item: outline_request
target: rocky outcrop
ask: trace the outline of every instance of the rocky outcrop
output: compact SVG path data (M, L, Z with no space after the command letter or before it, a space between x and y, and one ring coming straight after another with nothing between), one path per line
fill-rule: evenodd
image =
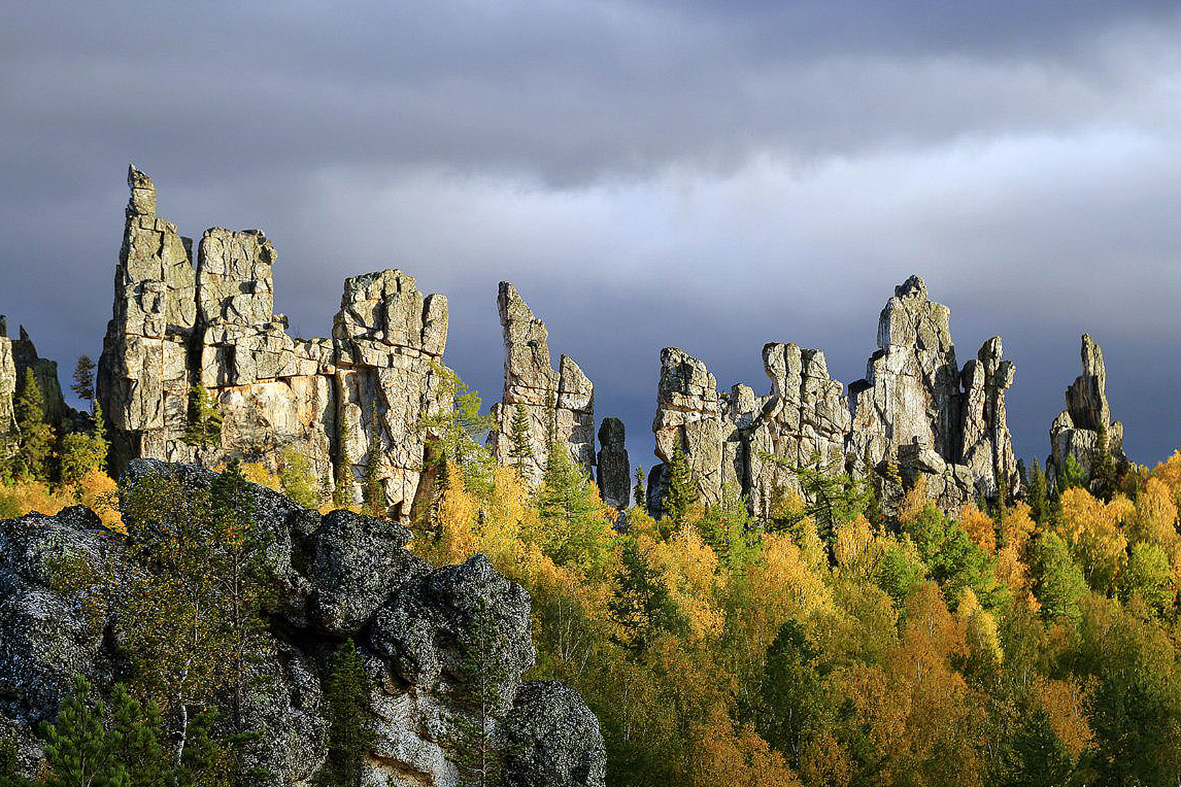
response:
M949 511L980 494L993 497L1003 488L1017 492L1018 474L1006 418L1004 395L1013 380L1014 366L1003 358L1000 338L990 339L960 371L950 333L950 309L929 299L923 279L912 277L899 286L879 316L878 349L869 359L866 378L851 385L846 399L842 384L830 377L824 354L792 344L769 343L763 350L764 368L773 385L769 394L758 397L748 385L734 385L728 393L718 392L716 381L703 362L671 347L662 351L656 418L653 425L657 457L667 463L678 440L682 445L705 502L717 501L726 485L745 495L752 512L765 515L777 493L800 491L794 468L818 464L833 472L847 471L872 480L880 488L900 477L909 487L923 476L930 496ZM649 507L655 512L665 474L658 465L649 480Z
M1065 466L1068 457L1073 456L1085 474L1089 475L1100 444L1100 429L1104 430L1108 449L1112 455L1117 468L1127 467L1128 460L1122 448L1123 428L1122 423L1111 421L1110 407L1106 395L1106 370L1101 349L1088 334L1081 336L1082 374L1065 390L1066 408L1053 422L1050 432L1051 453L1047 461L1048 476L1056 477Z
M0 314L0 460L6 459L14 448L17 428L14 405L18 379L12 351L12 341L7 338L4 318Z
M929 299L923 279L913 276L897 288L880 315L878 331L878 349L868 361L866 378L853 384L849 392L853 419L849 447L851 462L867 470L893 456L901 445L917 442L931 448L946 460L955 461L959 457L960 377L950 332L950 309Z
M1003 483L1008 490L1015 490L1019 482L1017 463L1007 423L1004 394L1013 381L1015 369L1011 361L1001 359L1003 349L1000 337L993 337L984 343L976 358L967 362L961 371L962 389L961 464L967 467L967 474L985 497L992 498L1000 492L999 485Z
M370 679L378 735L366 764L365 784L457 785L457 757L475 678L474 658L478 657L495 680L495 736L505 760L506 785L603 785L605 753L597 722L577 694L559 684L522 682L522 675L534 662L528 593L496 572L484 557L434 570L404 550L410 532L395 524L338 510L323 516L263 487L248 485L254 519L268 533L265 557L271 583L262 644L254 655L243 703L244 721L261 735L245 749L246 765L271 772L259 785L310 785L326 759L326 725L323 687L332 653L345 636L354 638ZM62 580L62 567L86 565L97 578L122 577L130 563L126 538L105 529L89 510L77 506L51 518L37 514L0 522L0 731L18 740L22 767L34 770L40 746L32 732L40 720L52 719L79 673L104 692L128 668L119 647L121 610L109 587L76 586ZM215 475L200 467L134 459L123 478L125 494L157 478L169 479L191 493L209 489Z
M602 421L598 431L598 436L600 447L597 457L597 475L600 492L604 501L619 508L626 508L630 502L631 482L631 471L628 453L625 447L625 425L617 418L607 418Z
M76 414L66 405L59 379L57 362L40 357L24 325L19 327L19 339L11 340L11 356L14 364L18 392L23 386L29 369L42 394L44 420L48 423L61 426L68 425Z
M574 361L566 355L561 355L557 371L552 366L546 326L536 316L511 283L502 281L499 286L498 305L505 350L503 399L491 409L495 425L489 438L490 447L496 459L503 464L511 464L514 422L519 410L523 410L527 424L528 457L524 457L523 476L532 484L539 483L547 458L547 436L553 431L555 444L567 449L587 477L592 477L595 463L594 385Z
M212 228L202 236L194 268L191 242L155 214L156 194L150 177L131 166L128 179L131 192L115 286L115 303L99 364L98 389L112 443L112 468L117 474L134 458L144 457L217 466L234 457L261 462L274 472L288 449L305 458L315 480L326 488L336 479L344 479L346 499L358 501L371 461L384 489L386 507L397 519L407 520L423 475L425 456L423 417L449 406L441 363L447 332L447 305L444 296L420 294L413 279L400 271L386 271L347 279L331 339L299 339L288 336L286 316L274 311L273 270L279 254L262 231ZM220 436L211 446L186 440L195 385L206 388L222 417Z
M770 393L758 397L748 385L734 385L728 393L718 393L715 379L704 363L674 348L663 349L656 418L653 425L657 456L665 463L670 461L676 442L680 440L704 501L717 502L727 486L746 497L753 511L765 513L777 489L799 490L793 468L819 461L827 467L843 468L845 442L849 427L849 412L842 396L843 386L830 378L823 353L815 350L802 350L798 345L773 343L763 347L764 368L773 385ZM663 483L663 469L658 465L649 480L650 502Z

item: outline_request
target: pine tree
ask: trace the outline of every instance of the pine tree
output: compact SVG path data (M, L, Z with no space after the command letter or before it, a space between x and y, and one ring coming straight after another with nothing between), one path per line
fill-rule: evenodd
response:
M115 758L126 768L132 785L136 787L166 787L171 773L169 758L162 743L163 735L163 724L159 708L152 702L142 703L132 697L125 684L119 683L113 687L111 700L112 710L110 728Z
M636 467L635 478L635 483L633 489L633 495L634 503L637 507L646 508L647 502L644 471L642 465Z
M221 438L222 416L214 404L207 388L198 382L190 390L189 421L183 436L183 441L190 445L207 447L217 445Z
M62 484L77 485L92 471L101 470L105 465L109 447L106 437L101 406L95 401L93 402L94 414L92 430L88 433L82 432L72 432L64 436L61 442L60 472Z
M89 356L84 354L78 358L77 364L73 375L74 381L69 388L84 402L93 402L95 398L95 380L94 375L95 363Z
M1033 474L1028 486L1029 505L1031 517L1036 523L1041 524L1045 521L1049 513L1049 501L1047 495L1047 484L1045 476L1041 470L1036 456L1033 461Z
M374 743L373 712L371 705L369 677L352 640L348 640L334 653L324 692L325 714L328 725L327 741L328 754L324 769L317 779L318 783L335 787L359 787L362 779L362 766Z
M334 466L333 504L338 508L343 508L349 505L353 500L352 493L353 481L352 466L347 456L346 447L350 438L350 431L347 420L342 414L338 419L338 446L337 459Z
M106 712L101 699L91 706L85 701L92 687L84 677L75 678L75 692L63 705L55 722L44 724L42 730L45 741L45 754L50 773L43 783L47 787L131 787L132 783L125 766L116 759L116 742L103 726L102 720Z
M528 469L533 463L532 436L529 416L523 403L518 402L515 406L513 418L511 424L509 458L510 464L522 478L526 478Z
M44 422L44 401L41 389L35 378L33 371L30 367L26 372L21 392L15 403L15 411L19 435L18 449L12 460L14 477L24 480L48 480L48 461L50 457L53 434L51 427Z
M1118 487L1118 481L1114 458L1109 446L1109 435L1106 425L1100 424L1093 456L1091 462L1091 487L1094 494L1105 501L1110 501Z
M366 459L366 470L362 493L363 507L365 512L371 516L383 516L386 512L386 503L384 486L379 475L381 435L375 408L371 415L370 441Z
M668 484L662 503L662 514L670 519L673 529L684 523L690 507L700 499L700 492L693 478L691 469L681 440L678 436L668 468Z

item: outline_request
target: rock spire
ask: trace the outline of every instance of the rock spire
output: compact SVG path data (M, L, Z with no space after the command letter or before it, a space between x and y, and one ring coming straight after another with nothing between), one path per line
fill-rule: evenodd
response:
M1082 334L1081 342L1082 373L1065 391L1066 408L1054 421L1050 430L1051 453L1047 461L1047 473L1056 478L1065 466L1068 457L1073 456L1085 474L1089 474L1098 449L1100 428L1106 430L1107 445L1118 467L1127 466L1128 460L1122 448L1123 426L1119 421L1113 422L1106 394L1106 369L1101 348L1088 334Z
M503 332L505 353L503 399L491 409L495 425L488 439L494 456L502 464L510 464L513 447L513 423L519 412L524 411L528 434L517 438L528 441L528 456L524 458L523 475L531 484L540 483L548 454L548 441L551 434L556 445L568 450L574 460L588 478L592 477L595 460L594 386L574 360L562 354L556 371L552 366L546 326L534 313L510 282L501 281L498 292L498 309Z

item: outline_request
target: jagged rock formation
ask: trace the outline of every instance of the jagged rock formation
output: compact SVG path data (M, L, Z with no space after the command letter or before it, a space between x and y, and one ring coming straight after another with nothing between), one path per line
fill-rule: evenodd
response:
M728 393L718 393L716 380L702 362L672 347L663 350L654 430L657 456L667 464L677 441L681 441L705 502L717 501L725 484L744 494L755 513L765 514L776 492L800 490L792 468L809 465L818 457L823 466L873 478L877 484L899 476L909 485L924 476L930 496L944 508L956 508L979 493L995 497L1003 483L1011 493L1017 489L1017 467L1006 419L1004 393L1013 381L1014 366L1003 359L1000 338L991 338L961 371L956 361L948 307L930 300L923 280L913 276L896 289L879 318L878 349L869 359L866 378L851 384L846 400L841 383L830 377L824 354L792 344L769 343L763 349L764 368L773 385L770 394L758 397L747 385L734 385ZM664 479L660 464L649 478L649 508L655 511Z
M815 455L828 465L843 466L844 448L850 415L842 397L842 384L830 378L823 353L815 350L801 350L797 345L770 343L763 350L764 368L773 385L770 394L757 397L748 385L736 385L727 393L718 393L716 380L702 362L672 347L662 351L657 415L653 424L657 456L665 463L670 461L676 442L680 440L705 502L717 502L726 486L746 495L754 511L765 513L775 488L799 489L791 468L809 463ZM650 507L663 485L663 465L658 465L649 479Z
M0 314L0 460L6 458L11 451L17 428L14 407L14 403L18 379L12 349L12 341L7 338L4 317Z
M597 458L597 475L600 492L604 501L621 508L626 508L630 501L631 479L631 471L628 453L625 447L625 428L623 422L615 418L607 418L602 421L598 431L598 436L600 447Z
M396 270L347 278L331 339L302 340L288 336L285 316L274 312L273 268L279 256L262 231L207 230L200 243L194 269L191 241L155 214L156 194L151 179L132 165L127 179L132 192L126 213L124 241L116 273L114 307L99 364L97 386L112 443L112 468L117 474L133 458L146 457L214 466L239 456L277 470L284 448L304 456L315 478L326 486L335 478L345 478L347 496L359 501L369 462L376 460L388 507L398 519L408 518L424 469L423 416L449 406L440 365L447 334L447 305L444 296L420 294L412 278ZM206 387L223 418L220 439L211 446L186 442L193 386Z
M19 326L19 339L11 340L11 354L15 369L18 390L23 386L27 371L31 369L42 394L44 419L48 423L59 425L68 422L74 414L65 402L58 375L58 367L55 361L40 357L24 326Z
M1055 479L1065 466L1067 457L1073 456L1085 474L1089 474L1098 449L1100 428L1105 430L1107 445L1118 468L1126 467L1128 461L1122 447L1123 427L1121 423L1112 421L1105 390L1106 382L1106 370L1101 349L1088 334L1081 336L1081 356L1083 372L1065 391L1066 408L1054 421L1050 430L1051 454L1047 461L1047 474Z
M547 437L552 429L555 444L566 448L587 477L592 477L595 462L594 385L571 358L562 354L557 371L552 366L546 326L536 316L511 283L501 281L498 293L498 308L503 331L505 352L503 399L491 409L495 425L489 437L489 444L495 458L501 463L509 464L513 441L513 422L520 404L527 416L530 448L522 473L531 484L539 483L548 457Z
M533 663L529 596L522 588L496 573L484 557L435 570L403 549L410 532L390 523L339 510L323 516L263 487L248 486L256 521L270 533L266 558L274 586L266 616L265 645L243 699L245 724L261 734L245 748L246 764L273 773L262 785L310 785L326 756L326 725L323 688L330 655L344 636L354 638L371 681L371 697L377 720L377 741L366 762L365 784L450 786L457 784L453 725L472 674L464 667L465 655L476 642L487 643L498 665L498 740L504 741L506 785L604 785L605 753L597 721L575 693L557 683L522 683L521 676ZM79 505L53 517L35 514L0 522L0 730L16 738L21 767L34 770L41 746L33 732L39 721L53 718L62 700L72 691L73 675L84 675L102 692L126 669L118 609L108 593L69 589L55 575L64 560L86 563L97 577L119 577L128 565L126 538L105 529L93 513ZM207 489L215 476L202 468L135 459L123 478L128 490L157 476L171 477L193 491Z

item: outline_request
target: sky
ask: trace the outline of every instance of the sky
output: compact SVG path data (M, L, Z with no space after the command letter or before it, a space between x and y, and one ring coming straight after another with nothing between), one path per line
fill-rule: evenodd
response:
M64 385L79 354L98 356L111 305L130 161L154 177L160 214L196 238L208 227L262 228L277 246L276 305L302 337L327 336L345 276L398 267L450 300L451 326L445 360L491 402L500 398L503 350L496 308L497 281L511 280L549 328L551 352L573 357L596 384L596 415L624 419L633 463L650 466L660 348L674 345L707 362L723 389L738 381L769 391L761 360L762 344L780 340L825 350L831 375L847 383L864 376L880 310L897 285L913 273L925 277L931 297L949 305L960 363L996 334L1018 370L1006 401L1015 448L1026 461L1048 454L1048 429L1080 367L1079 335L1088 331L1105 349L1109 398L1132 460L1152 464L1181 444L1181 322L1181 8L1174 2L967 2L572 0L403 3L133 3L0 3L0 313L27 327L42 355L59 360Z

